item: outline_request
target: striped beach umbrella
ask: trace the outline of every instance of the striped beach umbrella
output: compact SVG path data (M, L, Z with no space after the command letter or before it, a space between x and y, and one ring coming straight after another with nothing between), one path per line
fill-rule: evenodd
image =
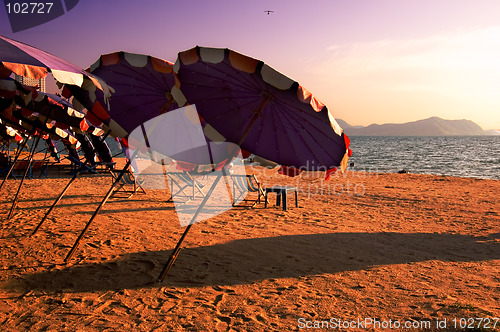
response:
M81 87L84 82L84 78L87 78L94 86L103 91L105 95L109 97L110 91L106 83L99 78L83 70L77 66L47 52L24 43L0 35L0 78L4 78L9 76L12 71L21 76L37 79L44 78L50 72L57 81L63 84L71 84Z
M117 137L125 137L134 129L143 123L170 110L178 108L177 96L182 96L179 92L179 83L173 71L173 63L146 55L123 52L116 52L101 56L89 69L89 71L105 80L115 91L109 101L109 109L106 105L105 96L102 91L97 90L84 80L83 89L68 84L63 91L64 96L74 96L73 102L75 109L85 111L90 122L96 125L102 125L105 131L109 130L111 135Z
M297 175L301 170L316 171L330 171L340 166L345 169L349 155L349 140L335 120L330 111L307 90L297 82L287 77L261 61L228 49L197 47L179 53L174 68L181 84L181 90L187 103L195 106L200 116L228 141L236 144L244 150L282 165L291 170L297 170ZM183 241L204 206L206 199L199 206L158 277L159 281L163 280L175 261ZM208 192L207 197L222 177L222 173L217 178ZM206 131L205 136L210 137L210 133Z
M329 169L341 166L348 157L349 140L335 120L330 110L299 83L287 77L261 61L228 49L198 47L179 53L174 69L180 81L182 93L189 104L195 105L202 118L229 141L238 144L242 149L279 164L304 170Z

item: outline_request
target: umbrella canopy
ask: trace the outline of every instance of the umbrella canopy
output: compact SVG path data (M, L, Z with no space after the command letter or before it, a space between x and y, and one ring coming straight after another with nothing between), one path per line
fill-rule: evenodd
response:
M90 126L89 122L84 118L84 114L76 111L72 108L70 103L58 95L48 94L36 91L35 88L23 85L12 79L9 78L5 79L0 79L0 98L2 98L2 104L8 105L1 110L3 113L7 107L13 108L18 107L23 108L23 112L25 116L35 114L41 122L44 122L46 128L50 129L54 127L61 129L70 129L77 132L90 131L99 132L99 129Z
M78 143L77 139L74 137L74 133L67 129L63 129L53 126L47 126L47 123L41 120L39 114L28 109L22 108L17 108L13 110L5 110L0 113L0 119L4 120L6 124L19 131L31 131L35 130L36 135L46 136L43 138L49 138L56 140L64 139L74 146Z
M36 97L31 94L16 98L17 104L39 114L40 119L45 121L50 126L55 126L62 129L70 129L73 131L80 132L92 129L90 124L83 114L71 108L71 104L60 97L52 94L36 93Z
M9 126L4 123L4 121L0 120L0 141L9 143L12 142L17 142L21 143L24 140L20 133L16 130Z
M174 67L181 84L181 89L188 103L196 105L199 115L229 141L240 145L244 150L280 164L306 170L329 169L341 165L341 161L347 157L348 140L329 110L308 91L298 83L278 72L263 62L228 49L197 47L180 53Z
M90 72L100 77L113 87L115 92L109 101L109 111L104 106L104 97L101 91L82 90L70 85L66 86L68 91L76 98L73 103L76 109L88 108L87 117L95 125L103 124L111 130L111 135L118 137L124 137L141 124L153 118L170 110L178 108L177 96L183 96L179 92L179 83L173 71L173 64L167 61L146 55L123 52L116 52L101 56L90 68Z
M230 142L235 143L248 152L297 170L330 170L347 163L349 141L327 108L298 83L275 70L261 61L246 56L228 49L198 47L179 53L174 69L181 83L181 89L188 103L195 106L201 117ZM207 194L189 221L185 230L158 277L159 281L163 280L175 261L183 241L192 225L196 222L212 192L223 175L219 174L211 186ZM226 164L224 171L230 166ZM210 138L209 133L204 134Z
M55 79L59 82L65 84L70 84L78 86L82 86L85 77L92 81L95 86L104 91L105 95L109 96L110 92L106 83L97 77L86 72L80 68L64 60L42 50L15 40L0 35L0 72L1 76L6 77L10 74L10 71L22 76L37 79L46 77L48 72L51 72Z

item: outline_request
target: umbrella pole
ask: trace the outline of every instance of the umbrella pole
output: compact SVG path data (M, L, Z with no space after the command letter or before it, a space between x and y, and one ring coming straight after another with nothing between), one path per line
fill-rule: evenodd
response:
M7 217L7 219L11 219L13 215L18 202L20 192L24 181L27 175L30 170L32 161L33 160L36 149L40 140L41 134L36 138L36 140L32 148L28 159L28 163L25 171L20 183L16 194L14 199L9 213Z
M49 215L55 207L61 200L75 179L78 177L79 171L77 171L70 180L65 187L58 197L54 202L37 226L33 231L30 236L36 235L35 234L40 228Z
M14 168L15 164L19 158L22 151L27 144L27 142L30 138L31 136L28 137L28 138L24 140L23 144L20 148L18 145L18 149L19 148L10 167L1 184L0 185L0 191L3 186L5 182L8 178L12 172L13 168Z
M187 234L191 228L194 222L210 197L221 178L223 174L219 174L209 190L195 213L191 219L190 223L189 223L181 237L177 243L168 260L157 279L158 283L159 282L163 281L168 272L173 265L180 251L180 247L185 238Z
M132 156L130 157L125 166L113 183L110 188L106 195L99 205L89 221L87 223L68 254L64 260L66 264L72 257L76 251L87 230L89 229L93 221L107 201L111 196L116 185L123 177L125 173L130 166L135 157L136 157L140 150L139 145ZM146 142L149 147L148 138L148 133L145 131L143 123L141 126L144 136L144 140L141 144ZM156 121L150 129L150 133L157 126L158 121Z
M220 179L223 175L226 176L226 167L223 167L222 172L224 174L219 174L213 184L209 191L195 213L186 229L171 254L168 260L157 279L157 282L162 282L168 273L170 269L173 265L180 251L180 247L184 239L189 231L195 220L205 205ZM259 107L254 113L247 127L243 133L237 145L240 146L245 139L256 120L261 116L261 113L266 103L271 99L267 96L262 102ZM232 156L228 160L227 166L237 154L237 148L232 152ZM227 181L226 184L228 186Z
M72 257L76 251L79 245L85 234L90 227L99 212L113 193L114 189L116 185L122 178L132 162L129 160L111 186L106 195L97 208L93 214L91 218L87 223L85 227L82 231L68 254L64 260L65 263L67 264Z
M60 202L71 185L76 179L79 175L81 171L86 167L82 164L78 170L75 173L58 197L51 206L37 226L33 231L31 234L31 236L35 235L50 214L58 203ZM103 143L111 131L108 131L104 136L102 140L101 139L101 144L104 144ZM96 148L93 149L96 150Z

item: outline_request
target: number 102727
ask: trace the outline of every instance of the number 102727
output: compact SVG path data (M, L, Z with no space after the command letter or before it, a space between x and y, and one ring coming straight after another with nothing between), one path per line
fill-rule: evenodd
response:
M54 3L48 2L21 2L19 3L16 2L12 3L7 3L5 4L8 14L49 14L52 7Z

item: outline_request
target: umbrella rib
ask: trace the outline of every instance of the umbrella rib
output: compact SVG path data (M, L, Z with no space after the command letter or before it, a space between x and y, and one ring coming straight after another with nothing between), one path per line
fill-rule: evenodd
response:
M234 82L231 83L238 82L239 86L248 89L248 86L256 86L254 85L260 86L256 80L251 78L253 77L250 74L246 75L241 75L242 71L223 61L224 68L219 69L218 66L214 65L210 66L213 71L219 73L223 77L229 76L233 78ZM230 70L234 75L228 75L226 70Z
M259 91L263 87L254 79L249 75L241 75L242 71L231 66L226 63L223 63L225 67L221 69L214 65L209 65L205 63L210 69L210 72L213 72L215 74L204 74L204 76L208 77L215 80L226 81L226 77L231 77L232 89L233 87L244 88L240 91L247 91L250 86L259 88ZM224 68L233 71L234 75L228 75ZM205 87L212 87L208 86L201 85L196 82L190 84ZM216 72L219 75L215 75ZM183 85L187 85L184 82Z
M214 116L208 118L207 121L208 123L210 118L210 120L218 119L224 116L229 113L235 112L235 110L234 109L230 109L228 110L223 112L219 112ZM242 108L251 103L251 102L246 103L248 104L241 104L237 106L240 108ZM223 99L222 97L221 99Z
M297 132L302 138L309 137L314 141L314 147L318 149L323 151L324 153L330 157L332 157L329 151L320 144L321 140L317 139L315 135L312 135L307 132L307 135L304 135L301 130L297 130ZM293 128L302 128L302 121L299 121L299 119L289 118L288 120ZM323 158L318 158L318 156L315 152L316 149L312 149L309 140L305 140L301 140L307 144L305 144L317 160L321 160ZM324 134L316 125L315 127L314 123L308 122L316 131L314 132ZM337 140L331 140L335 143L340 146ZM328 138L332 136L324 135ZM291 123L295 121L295 124ZM333 127L331 130L333 131Z
M131 109L138 109L138 106L135 106L135 105L130 108L124 109L122 109L113 113L114 116L125 114L129 113ZM154 100L150 100L150 101L142 103L140 106L143 107L143 106L152 105L158 102L159 101Z
M308 111L304 111L303 114L305 115L304 117L312 118L313 119L317 119L316 114L318 113L312 109ZM308 121L310 120L305 120L308 122L312 125L317 132L321 132L324 136L329 137L331 137L330 134L325 132L322 128L315 125L313 124L315 123ZM297 107L292 104L285 101L281 100L282 103L288 107L291 107L297 109ZM329 125L329 127L328 125L329 130L333 131L333 127L332 129L328 116L326 119L322 121L328 121ZM334 134L338 136L336 133ZM342 146L344 145L339 145Z
M283 115L285 116L280 115L278 111L272 112L273 116L273 117L278 118L275 120L290 123L290 118L287 113ZM293 131L291 136L289 129L285 126L283 126L284 131L287 132L286 137L293 138L295 134ZM292 140L289 145L291 146L295 153L293 154L298 155L296 146ZM278 132L274 130L274 133L276 137L276 141L279 142L278 137ZM273 105L275 109L276 110L280 109L276 106L278 105ZM294 126L292 126L292 128L297 128ZM282 158L281 154L279 158ZM299 165L299 167L301 166L303 165Z
M218 86L200 84L198 83L184 82L181 87L181 89L187 87L210 89L217 91L221 88ZM251 91L250 92L248 87L242 86L237 87L242 89L238 89L232 88L232 90L240 94L246 95L251 96L249 97L255 96L255 91L259 91L257 90Z

